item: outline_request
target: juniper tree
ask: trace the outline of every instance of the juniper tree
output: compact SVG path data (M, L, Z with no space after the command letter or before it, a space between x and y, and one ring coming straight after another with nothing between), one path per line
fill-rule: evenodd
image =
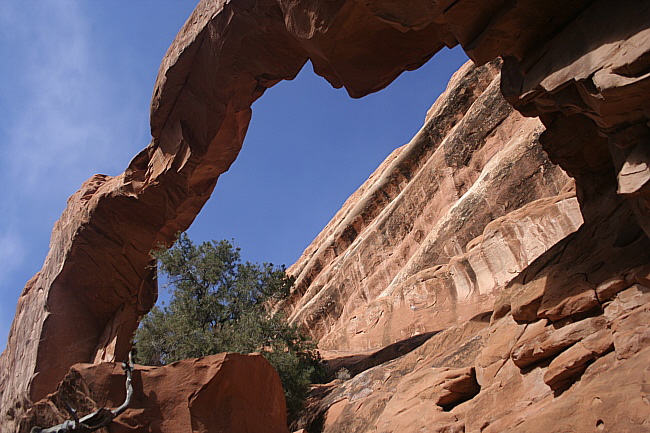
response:
M287 323L280 314L270 314L269 305L287 296L294 280L285 273L285 268L268 263L258 264L242 262L239 249L227 240L205 242L196 246L184 232L171 249L152 252L158 262L158 273L166 278L171 297L168 305L154 308L143 320L135 336L138 362L150 365L163 365L182 359L226 352L248 353L259 352L273 365L282 380L289 412L294 415L300 410L310 384L321 376L320 358L312 341L296 327Z

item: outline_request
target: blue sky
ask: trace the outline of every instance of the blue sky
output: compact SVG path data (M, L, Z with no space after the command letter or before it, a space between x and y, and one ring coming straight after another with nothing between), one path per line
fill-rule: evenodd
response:
M76 0L0 0L0 186L0 332L0 351L4 348L18 298L26 281L40 269L48 249L51 228L65 207L66 200L94 173L120 174L134 155L149 143L148 109L153 85L163 54L197 2L193 0L122 0L100 1ZM271 89L253 106L253 119L240 156L229 171L220 178L215 193L188 232L195 241L234 238L245 260L291 265L346 200L393 149L409 141L422 125L427 110L445 87L450 76L467 59L460 49L444 50L420 70L405 73L383 92L353 101L343 89L335 90L323 79L314 75L310 63L292 82L283 82Z

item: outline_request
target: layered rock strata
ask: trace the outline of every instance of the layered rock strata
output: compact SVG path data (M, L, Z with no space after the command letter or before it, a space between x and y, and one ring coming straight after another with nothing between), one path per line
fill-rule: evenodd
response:
M570 191L572 184L562 170L548 161L537 140L543 128L537 119L525 119L506 103L499 91L499 63L476 68L468 62L453 78L448 88L428 114L426 124L410 143L396 150L344 205L289 272L296 277L296 286L290 299L281 307L291 312L289 319L310 330L322 349L353 350L376 349L417 334L441 330L490 310L496 297L507 283L540 255L580 226L582 219L575 193L558 194L565 188Z
M650 6L642 0L625 0L614 3L606 0L552 1L545 2L492 0L486 1L462 0L411 1L396 3L383 0L360 2L353 0L326 2L310 0L279 0L288 29L309 53L319 73L335 86L345 86L352 96L361 96L365 90L376 90L375 82L377 65L392 60L393 44L377 37L377 44L367 43L373 31L368 23L378 20L408 36L427 35L431 49L460 44L474 63L483 64L501 56L505 63L501 86L506 97L519 111L528 116L539 116L551 132L543 142L546 151L572 175L600 172L612 164L616 166L619 193L633 197L637 216L644 227L648 224L648 199L647 195L648 163L646 156L650 130L648 113L650 73L648 60L650 51ZM591 142L586 148L579 137L596 133L607 139ZM359 71L370 71L366 87L359 87ZM557 128L561 137L576 137L569 146L564 139L553 140ZM575 128L567 132L567 123L575 124ZM615 149L608 149L608 143L615 145ZM357 49L362 42L363 52Z
M601 193L610 200L584 208L585 222L578 230L560 241L518 272L512 281L499 291L491 311L462 323L453 323L433 335L409 353L379 364L366 362L376 354L329 353L332 369L346 368L354 374L351 379L318 386L299 425L310 432L420 432L533 432L650 431L650 411L647 404L649 379L650 333L648 323L650 299L650 243L640 227L628 202L610 193L617 188L613 177Z
M594 176L601 177L613 169L617 178L617 192L630 200L639 224L650 234L650 195L648 184L650 174L647 150L650 145L650 29L650 5L641 1L626 1L615 3L600 0L587 3L569 24L559 29L556 34L521 55L505 57L502 90L507 100L519 111L528 116L539 116L547 129L541 140L550 157L576 179L585 195L591 195Z
M282 6L273 0L241 1L214 0L200 2L171 46L162 62L151 103L152 143L133 159L123 174L115 177L98 175L88 180L68 202L68 206L54 228L49 252L42 269L26 286L20 298L6 350L0 358L0 405L4 411L1 423L12 426L23 407L53 391L73 363L122 359L128 351L131 337L140 317L150 309L156 298L156 287L149 252L159 244L172 242L176 232L187 228L210 195L220 174L227 170L238 154L251 116L250 106L267 89L281 80L294 78L310 56L298 37L286 28L298 31L296 26L285 23ZM395 52L390 62L355 60L355 67L359 96L384 87L404 70L417 68L442 46L437 39L431 39L432 29L406 34L364 12L358 34L353 37L356 54L371 51L377 41L388 41ZM347 32L349 26L345 14L338 14L332 28ZM342 62L352 62L345 48ZM314 47L311 58L316 59L319 48ZM332 35L324 38L331 45ZM335 49L330 55L339 58Z
M475 63L484 64L501 55L504 60L500 87L507 100L524 116L539 116L546 128L540 139L543 149L575 179L582 208L592 206L611 216L624 207L629 210L613 244L594 238L592 248L598 251L635 239L638 226L650 233L650 207L648 198L650 117L649 64L650 5L641 0L517 1L434 0L384 1L254 0L202 0L164 58L155 88L151 111L152 143L131 162L122 176L93 176L72 199L53 232L50 251L42 270L24 287L6 349L0 358L0 427L11 432L24 408L53 390L73 363L122 359L138 320L152 305L157 295L148 252L160 242L168 244L176 231L186 229L208 198L220 174L227 170L239 151L251 115L250 104L278 80L293 78L308 59L331 84L344 87L357 98L387 85L402 71L417 68L444 46L461 45ZM544 301L533 291L511 313L553 321L571 308L574 297L587 306L594 304L589 290L570 289ZM470 258L483 256L491 241L484 218L457 243L439 251L462 264L455 276L482 264ZM372 291L417 293L404 285L414 274L405 273L393 283L382 276ZM463 169L464 160L451 163L465 173L451 178L470 187L481 177L477 171ZM625 321L611 325L625 334L632 347L642 347L644 340ZM590 343L563 362L575 366L589 357ZM550 240L533 255L514 260L520 268L554 242ZM425 268L428 253L412 260L407 269ZM454 152L479 144L468 135ZM335 328L337 320L322 314L323 329ZM555 368L550 383L564 383L564 375ZM616 292L614 282L595 294ZM570 197L553 205L558 209L572 202ZM427 237L432 252L442 245ZM506 284L497 271L495 285ZM329 306L340 318L342 307ZM621 279L620 269L608 276ZM503 181L515 183L512 172ZM626 197L625 202L616 201L617 194ZM490 287L489 279L476 287ZM543 314L531 309L539 304ZM470 192L454 185L452 190ZM493 121L501 114L489 113Z

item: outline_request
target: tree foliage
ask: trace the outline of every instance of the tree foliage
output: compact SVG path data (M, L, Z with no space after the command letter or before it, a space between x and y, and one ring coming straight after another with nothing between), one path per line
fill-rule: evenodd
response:
M170 303L162 308L155 307L143 320L135 338L138 362L150 365L162 365L186 358L198 357L224 352L252 353L259 352L274 366L282 381L290 414L300 410L310 384L319 379L322 371L319 355L310 339L297 328L286 323L280 315L269 313L268 306L274 301L287 297L294 280L287 276L284 269L268 263L256 264L241 261L239 249L227 240L206 242L196 246L186 234L181 234L172 249L153 252L158 261L158 273L166 276L171 293Z

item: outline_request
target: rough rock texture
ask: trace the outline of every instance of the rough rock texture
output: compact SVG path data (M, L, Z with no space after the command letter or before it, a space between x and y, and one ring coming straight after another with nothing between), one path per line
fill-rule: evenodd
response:
M504 58L499 90L520 114L542 120L524 119L501 101L489 73L453 105L437 104L430 114L427 125L410 144L396 152L352 203L369 204L367 211L349 205L307 254L323 265L303 260L295 266L303 282L290 304L294 321L306 324L332 348L375 347L431 328L430 312L441 312L433 321L452 328L465 325L472 315L494 310L484 353L456 368L472 367L482 392L450 411L473 405L463 422L465 431L534 431L533 423L551 431L585 430L638 431L642 428L644 380L639 365L647 340L648 237L650 230L650 4L642 0L513 1L497 0L367 0L202 0L163 59L151 105L152 141L118 177L94 176L76 193L53 231L50 251L41 271L27 283L19 302L6 350L0 357L0 429L12 431L27 406L53 391L73 363L123 359L138 319L155 302L156 290L148 252L160 242L168 243L176 231L187 228L239 151L251 115L250 104L279 80L293 78L308 59L329 82L358 97L387 86L401 71L417 68L444 46L461 45L473 61L494 72L496 56ZM520 371L509 353L527 327L553 330L600 315L608 320L592 340L581 339L564 348L548 350L542 359ZM546 163L531 138L544 131L538 139L550 158L574 178L584 224L571 236L580 223L575 201L556 176L559 170ZM372 273L347 273L348 281L327 270L347 249L349 264L358 256ZM402 221L374 213L388 207L413 218ZM361 294L351 299L325 296L310 281L320 276L325 295ZM602 329L611 329L614 352L607 353L609 339ZM487 409L497 401L511 402L494 411ZM598 420L592 407L608 407ZM453 423L442 430L457 431L463 426ZM608 374L620 387L608 386Z
M272 2L231 2L218 1L200 3L163 60L152 103L152 143L135 157L123 174L114 178L98 175L90 180L69 200L67 208L53 230L50 251L42 269L27 285L20 299L6 350L0 359L0 405L3 409L3 424L16 422L8 411L16 413L30 401L36 401L53 391L73 363L123 359L130 347L130 340L140 317L153 306L157 292L148 252L160 242L169 242L178 230L186 229L209 197L219 175L228 169L239 151L251 114L250 105L266 88L281 79L294 77L307 59L297 43L287 34L279 8Z
M578 180L579 188L590 194L593 174L602 175L614 165L618 185L617 192L629 198L640 225L650 234L650 207L648 183L650 176L648 148L650 143L650 38L650 6L647 2L631 0L616 3L600 0L587 3L571 22L547 40L538 45L540 49L517 58L508 56L505 60L502 87L506 99L525 115L540 117L547 129L541 141L552 159Z
M252 433L266 432L273 433L288 433L286 422L286 405L279 377L271 365L260 355L221 354L195 359L188 359L162 367L136 366L133 375L134 396L130 407L104 430L110 433L145 432L173 433L184 432L208 433L213 432ZM22 421L19 432L28 433L33 425L48 427L71 418L65 408L65 401L79 411L80 416L103 407L113 408L119 406L125 399L125 375L118 363L105 362L97 364L75 364L55 392L33 406Z
M466 321L450 321L437 332L422 335L417 344L411 344L417 337L389 346L406 350L382 350L358 353L337 351L324 353L332 373L345 367L353 377L346 381L337 380L315 388L303 418L295 425L309 432L493 432L534 432L650 431L649 388L650 320L650 242L636 222L628 201L615 195L616 182L613 176L602 187L603 200L583 206L584 222L582 226L539 254L537 258L512 273L511 280L493 295L491 310ZM527 214L527 208L551 199L541 199L490 223L494 230L506 230L509 224ZM433 321L439 320L434 308L428 317ZM519 245L513 235L510 245Z
M649 255L647 194L648 104L649 5L639 2L575 2L553 12L530 2L457 2L445 12L455 35L474 60L487 61L496 53L505 57L500 86L508 101L526 116L539 116L546 127L539 140L553 162L560 164L575 179L582 215L564 204L572 195L562 194L512 208L467 239L461 213L442 219L458 223L440 236L441 223L428 226L431 247L401 245L418 224L407 219L433 201L444 212L441 200L419 193L419 206L400 212L408 217L386 229L363 217L354 220L355 209L373 209L363 201L400 155L393 155L352 198L292 269L302 284L288 307L292 319L312 330L326 349L340 349L327 354L333 372L344 366L355 375L352 379L319 387L313 394L308 412L297 426L312 432L420 432L527 432L650 431L648 396L650 340L647 328L650 289L647 281ZM408 354L379 363L369 361L381 355L382 350L368 351L424 331L438 331L428 341ZM400 209L385 201L406 201L413 178L395 182L397 194L384 193L372 217L387 220L380 210ZM452 403L441 399L462 377L467 385ZM456 159L472 159L471 146L456 149ZM456 106L440 99L429 116L443 105ZM565 218L564 232L551 225ZM462 194L449 208L459 205L468 197ZM476 12L475 22L466 18L471 8ZM493 8L491 18L478 13ZM539 32L534 38L526 34L529 28ZM417 308L431 309L418 318ZM352 240L337 241L352 233ZM479 215L486 209L471 207ZM488 192L499 192L493 184Z
M500 96L498 63L477 68L468 63L453 77L449 87L428 114L426 124L410 143L396 150L349 200L289 271L297 278L294 294L283 307L291 311L289 318L310 330L323 349L352 350L376 349L417 334L444 329L492 309L495 297L514 276L557 242L576 230L583 223L575 193L557 194L571 183L563 171L549 163L537 140L543 128L537 120L522 118Z

